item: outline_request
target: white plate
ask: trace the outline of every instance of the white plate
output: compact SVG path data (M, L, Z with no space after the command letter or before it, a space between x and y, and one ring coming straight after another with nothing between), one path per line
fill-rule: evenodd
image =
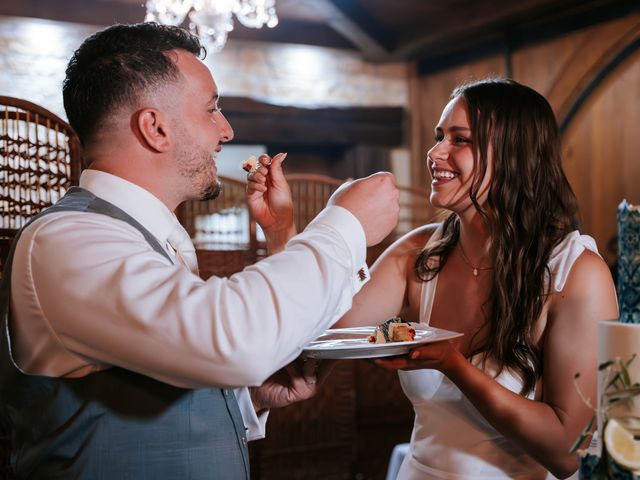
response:
M336 329L329 329L322 335L305 346L302 354L307 357L322 359L354 359L377 358L404 354L419 345L445 340L461 336L462 333L425 326L424 324L410 323L416 331L415 340L407 342L394 342L382 344L369 343L368 337L374 333L375 327L360 327Z

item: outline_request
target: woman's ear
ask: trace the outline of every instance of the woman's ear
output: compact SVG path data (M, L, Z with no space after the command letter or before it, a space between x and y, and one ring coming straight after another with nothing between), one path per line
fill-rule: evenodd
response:
M158 153L165 153L170 147L170 142L168 132L168 125L162 112L153 108L146 108L136 112L132 119L132 127L138 138L146 148Z

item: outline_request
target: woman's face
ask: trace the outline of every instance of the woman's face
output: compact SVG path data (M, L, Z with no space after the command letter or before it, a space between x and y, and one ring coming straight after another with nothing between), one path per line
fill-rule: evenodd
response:
M473 207L469 194L474 174L474 161L470 122L467 106L463 97L456 97L447 104L435 129L435 137L436 143L428 152L428 166L432 177L430 201L435 207L442 208L461 214ZM482 206L486 201L492 170L491 150L489 152L487 171L477 196L478 201Z

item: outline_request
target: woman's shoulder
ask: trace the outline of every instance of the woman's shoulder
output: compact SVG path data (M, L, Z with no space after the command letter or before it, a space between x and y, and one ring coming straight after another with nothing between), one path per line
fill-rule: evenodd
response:
M598 285L605 283L609 284L613 282L609 267L599 254L589 249L584 249L576 258L573 262L565 284L563 290L577 287L581 289L592 288L598 288Z
M401 251L408 250L422 250L429 241L438 231L442 224L440 223L433 223L424 225L412 230L404 235L389 248Z
M552 291L562 291L571 273L575 268L579 268L580 270L598 267L606 264L599 255L595 241L592 237L580 234L577 230L571 232L560 241L553 250L548 263L552 281L551 288Z
M576 298L586 301L590 299L612 300L615 304L615 289L609 266L599 254L593 238L573 231L559 246L564 244L563 248L557 248L550 264L553 280L552 291L561 292L561 297L565 299Z
M392 262L398 264L404 265L404 268L415 260L416 256L423 250L425 246L437 231L440 225L436 223L424 225L413 230L405 234L389 246L377 260L375 264L387 263Z
M615 286L608 266L604 260L595 252L589 249L584 249L573 261L561 290L557 290L558 295L553 296L552 308L556 317L560 311L568 312L574 326L579 321L581 317L599 319L615 318L617 314L617 303Z

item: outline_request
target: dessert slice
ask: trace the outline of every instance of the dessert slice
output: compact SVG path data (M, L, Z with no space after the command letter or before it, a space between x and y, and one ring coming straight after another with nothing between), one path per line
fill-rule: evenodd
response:
M383 343L409 341L413 341L416 333L415 329L407 322L406 322L399 317L393 317L375 328L374 334L369 337L369 342L378 344Z
M242 163L242 168L246 171L250 173L254 172L257 170L258 166L258 162L256 157L252 155Z

